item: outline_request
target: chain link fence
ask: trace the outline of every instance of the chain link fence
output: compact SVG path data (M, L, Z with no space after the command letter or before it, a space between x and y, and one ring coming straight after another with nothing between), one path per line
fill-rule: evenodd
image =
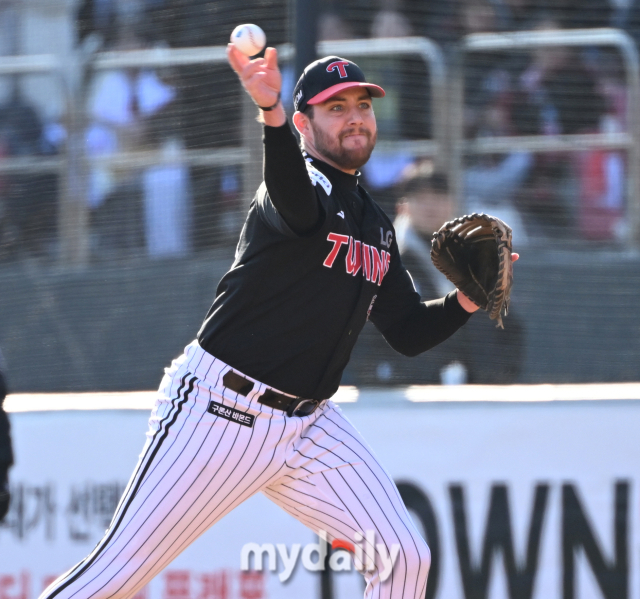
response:
M387 98L374 103L379 129L378 147L362 173L362 183L395 220L404 261L425 300L448 290L428 260L429 236L443 221L464 212L485 211L504 218L514 229L514 242L522 257L517 267L512 309L504 331L497 331L482 313L450 340L419 358L407 359L395 354L369 324L364 330L342 382L364 386L453 383L607 382L637 380L640 322L631 306L640 278L637 244L640 233L639 75L634 2L623 10L605 2L579 5L458 0L438 7L410 1L370 3L324 3L318 22L318 55L340 54L358 62L369 78L387 89ZM237 22L258 22L278 49L284 80L283 97L290 98L295 80L289 3L269 1L238 7L230 3L156 1L102 15L83 2L69 13L70 51L63 53L20 52L0 58L0 337L13 389L46 391L154 388L160 367L193 338L214 295L217 282L229 265L249 202L261 180L262 141L255 110L226 62L223 42ZM30 28L46 42L44 18ZM46 112L46 93L61 110Z

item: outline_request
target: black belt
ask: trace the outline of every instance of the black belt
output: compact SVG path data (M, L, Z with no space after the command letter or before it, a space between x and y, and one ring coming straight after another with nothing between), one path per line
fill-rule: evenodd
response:
M263 394L258 397L258 402L269 407L283 411L289 416L305 416L309 415L315 411L321 402L317 400L289 396L271 389L267 389ZM246 397L253 389L254 383L236 372L228 371L223 377L223 382L224 386Z

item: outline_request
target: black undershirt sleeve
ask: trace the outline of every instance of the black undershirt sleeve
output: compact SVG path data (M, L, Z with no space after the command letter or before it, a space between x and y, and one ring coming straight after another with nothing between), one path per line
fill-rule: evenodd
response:
M322 214L318 199L308 174L303 156L288 122L280 127L264 126L264 180L270 200L289 228L298 235L303 235L314 230L318 224Z
M458 302L455 290L443 298L426 302L420 302L403 318L381 332L392 348L404 355L413 357L434 347L448 338L469 320L471 314L462 308Z
M403 265L396 243L392 249L389 270L384 278L379 295L372 308L370 319L393 349L404 355L412 357L430 349L447 339L469 320L471 315L459 305L455 289L443 298L422 302L409 274Z

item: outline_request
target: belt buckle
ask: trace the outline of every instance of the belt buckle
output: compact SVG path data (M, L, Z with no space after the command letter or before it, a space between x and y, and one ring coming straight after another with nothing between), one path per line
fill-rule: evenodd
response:
M319 405L320 401L313 399L304 399L297 404L296 403L292 410L290 407L287 411L288 416L302 417L307 416L311 414L316 410Z

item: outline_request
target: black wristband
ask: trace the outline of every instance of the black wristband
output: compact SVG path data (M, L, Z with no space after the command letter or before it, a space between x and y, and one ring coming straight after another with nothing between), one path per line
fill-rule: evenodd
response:
M280 102L281 97L281 93L279 91L278 94L276 101L272 106L268 107L266 107L258 106L259 109L265 112L270 111L271 111L277 107Z

